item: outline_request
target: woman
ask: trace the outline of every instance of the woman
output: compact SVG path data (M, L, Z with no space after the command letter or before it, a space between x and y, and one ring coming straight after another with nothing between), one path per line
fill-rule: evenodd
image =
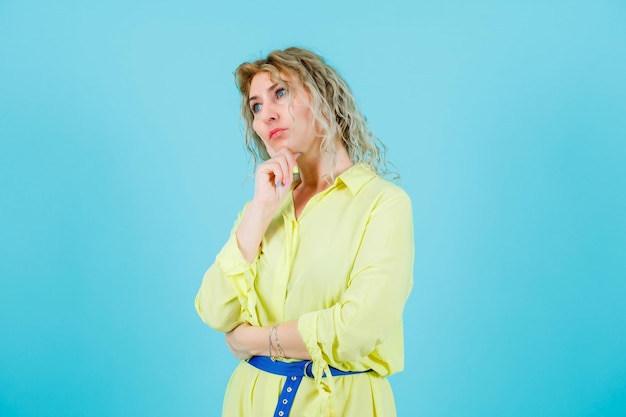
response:
M334 415L346 417L395 416L394 399L386 376L403 369L402 311L412 286L413 250L412 208L406 192L380 176L387 173L384 147L369 130L345 81L319 56L305 49L291 48L270 53L266 58L238 66L235 76L242 98L242 110L246 131L246 144L257 164L253 196L236 220L229 239L205 275L196 298L196 310L205 323L226 335L226 342L236 358L243 359L231 377L224 400L223 416L309 416Z

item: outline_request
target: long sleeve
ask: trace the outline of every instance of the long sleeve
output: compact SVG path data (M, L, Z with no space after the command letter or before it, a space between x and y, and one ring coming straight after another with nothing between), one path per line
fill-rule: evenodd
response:
M312 357L320 368L328 364L342 369L359 370L372 369L382 375L400 371L403 365L402 328L402 313L413 283L413 269L414 247L411 203L407 195L395 186L382 194L372 207L348 281L348 287L336 304L329 308L304 314L299 319L298 328ZM396 343L387 343L383 350L382 343L394 338Z
M237 239L235 234L242 217L241 212L231 231L229 239L216 257L213 264L204 275L201 286L196 296L195 305L197 312L205 323L216 330L223 332L228 332L244 322L254 325L258 325L254 312L256 308L257 298L253 288L257 273L258 256L252 263L246 262L238 246Z

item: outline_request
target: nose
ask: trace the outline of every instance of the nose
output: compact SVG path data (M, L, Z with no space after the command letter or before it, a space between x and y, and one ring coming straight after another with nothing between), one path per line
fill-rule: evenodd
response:
M279 113L277 108L275 104L271 102L265 102L262 108L262 120L266 123L270 123L276 121L279 117Z

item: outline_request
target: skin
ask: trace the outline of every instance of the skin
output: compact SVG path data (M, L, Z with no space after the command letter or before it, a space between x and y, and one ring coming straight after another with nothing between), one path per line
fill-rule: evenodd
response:
M255 179L254 196L242 219L236 234L240 250L246 261L251 262L256 258L263 236L273 216L289 193L294 169L297 164L300 174L300 181L292 191L296 218L299 217L310 198L329 187L320 148L320 140L317 136L310 107L310 96L297 79L287 74L280 74L289 87L278 84L265 72L260 72L253 77L250 88L249 103L254 114L253 127L265 145L271 158L257 166ZM268 337L272 326L258 327L243 324L226 334L226 343L237 359L246 359L252 356L268 356ZM279 324L278 334L281 347L286 357L307 360L311 357L297 329L297 319ZM353 165L347 151L340 140L336 138L335 143L338 159L334 175L338 175ZM278 347L273 345L274 353Z

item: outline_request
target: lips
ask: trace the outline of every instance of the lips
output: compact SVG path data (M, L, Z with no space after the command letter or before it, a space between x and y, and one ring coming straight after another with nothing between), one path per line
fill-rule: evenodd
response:
M272 129L269 133L269 139L273 139L274 138L287 129L281 128L274 128L276 129Z

